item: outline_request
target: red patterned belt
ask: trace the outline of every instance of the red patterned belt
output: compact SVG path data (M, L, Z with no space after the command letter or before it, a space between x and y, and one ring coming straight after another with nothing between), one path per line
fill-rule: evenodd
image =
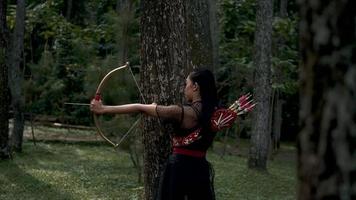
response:
M201 158L205 157L206 153L207 152L202 151L192 150L181 148L174 147L173 149L173 153L175 154L179 154L195 157Z

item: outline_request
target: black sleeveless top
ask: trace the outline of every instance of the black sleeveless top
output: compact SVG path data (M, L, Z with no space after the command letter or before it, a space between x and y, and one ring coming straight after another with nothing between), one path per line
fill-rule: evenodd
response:
M156 110L159 120L164 124L170 124L174 130L169 132L171 132L172 146L186 149L206 152L211 145L216 134L216 133L206 129L202 127L200 120L201 120L201 109L202 105L201 102L195 102L191 104L168 106L157 106Z

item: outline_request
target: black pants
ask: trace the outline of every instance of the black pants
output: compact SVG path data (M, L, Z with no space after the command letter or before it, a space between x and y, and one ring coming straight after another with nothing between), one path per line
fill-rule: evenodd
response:
M214 200L215 198L214 190L213 185L213 181L214 175L213 170L209 162L204 158L197 158L189 156L182 155L176 154L172 154L169 158L166 164L165 169L161 177L158 193L156 196L156 200Z

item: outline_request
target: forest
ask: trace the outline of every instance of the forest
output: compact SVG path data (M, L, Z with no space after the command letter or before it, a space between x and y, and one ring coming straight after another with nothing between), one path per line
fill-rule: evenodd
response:
M218 108L227 108L237 100L248 95L255 107L242 111L230 128L218 130L207 152L207 159L213 166L215 173L214 187L216 199L337 199L350 200L356 198L356 21L355 2L348 0L343 1L239 0L196 0L192 1L174 0L161 1L155 0L1 0L0 15L0 199L155 199L166 163L176 146L172 143L176 129L157 118L139 113L114 115L110 114L96 115L90 109L91 99L101 99L105 105L187 105L185 83L195 69L208 69L215 76Z

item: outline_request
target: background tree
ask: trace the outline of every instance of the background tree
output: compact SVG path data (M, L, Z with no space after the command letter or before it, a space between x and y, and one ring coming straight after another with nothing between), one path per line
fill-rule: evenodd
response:
M284 18L288 16L288 0L279 0L279 12L278 12L280 17Z
M9 130L8 115L9 111L8 86L8 71L6 63L7 43L7 30L6 15L7 1L1 1L0 4L0 61L0 158L4 159L10 157L10 152L8 139L9 137Z
M165 105L181 103L183 90L184 81L189 64L187 53L188 49L184 8L183 0L171 0L163 2L158 0L141 0L142 7L141 28L141 36L142 48L141 52L142 62L142 69L141 74L142 88L145 88L144 93L147 103L152 102ZM162 167L165 162L170 151L170 145L169 130L163 130L156 119L144 117L144 132L143 136L144 150L144 170L145 200L153 199L158 186L160 174L162 171Z
M262 0L258 0L257 3L256 26L255 39L254 43L255 45L255 52L254 63L255 67L254 78L255 85L254 96L256 102L258 102L253 113L254 121L252 129L251 142L248 164L249 168L253 168L266 170L268 152L269 148L270 134L270 114L271 110L270 106L271 88L271 75L272 37L273 4L273 0L266 1Z
M218 20L219 1L217 0L208 0L209 12L209 17L210 31L212 46L213 63L214 69L213 67L214 72L220 66L219 57L219 40L220 28Z
M132 44L132 41L130 41L129 31L133 21L134 21L134 13L135 11L133 6L134 2L133 0L117 0L116 11L120 17L120 26L121 30L120 31L118 40L119 62L123 64L127 61L129 52L130 45Z
M213 44L214 37L216 37L215 31L213 36L213 32L212 28L217 28L217 23L213 20L209 19L214 17L214 10L216 6L214 8L214 2L207 0L196 0L194 1L185 1L186 14L185 18L186 22L188 37L188 42L190 50L190 54L192 62L195 67L205 67L211 69L213 72L215 60L214 59L217 53L212 51L216 42Z
M219 51L220 67L216 70L217 74L219 94L223 103L227 104L233 101L235 97L253 90L253 73L255 66L253 62L254 48L253 50L254 36L256 28L256 0L239 1L219 0L219 7L220 37ZM298 18L297 7L293 1L288 1L288 17L281 17L277 12L273 19L272 62L272 86L275 91L278 91L280 102L283 102L281 111L282 116L281 127L281 140L285 140L294 141L298 131L298 117L299 103L294 99L298 99L298 74L297 70L298 63L297 26ZM239 121L229 132L229 138L238 139L251 137L252 117L248 117ZM275 3L275 10L279 13L280 7L280 3ZM275 114L273 121L275 127L277 127L274 119L279 119ZM277 41L283 40L283 44ZM274 106L278 105L275 101ZM221 137L218 135L217 140Z
M280 0L277 7L278 12L275 13L274 24L278 24L274 28L275 33L273 39L273 51L273 59L276 63L273 63L272 74L272 85L271 108L271 118L271 153L276 154L280 146L281 131L282 127L283 113L283 105L286 101L282 99L283 93L288 92L283 89L283 87L286 81L284 74L283 68L286 68L287 63L283 62L283 54L283 50L279 52L279 49L283 49L286 45L287 40L281 33L279 24L288 22L288 0Z
M299 184L298 199L304 200L315 199L356 199L356 193L356 136L355 132L356 122L356 48L356 23L355 1L350 0L342 1L309 1L300 1L300 13L301 17L300 28L300 37L302 56L300 79L301 83L301 106L300 115L301 129L298 139L298 163Z
M23 93L23 73L21 69L21 65L25 65L23 58L24 46L25 17L25 0L17 0L16 13L16 20L15 27L10 45L9 60L8 59L9 73L9 84L11 93L11 97L12 105L14 116L14 123L12 132L11 137L11 145L14 151L22 152L22 142L25 122L24 117L24 113L25 105Z
M65 16L68 21L70 21L72 17L73 1L71 0L64 0L65 8L66 8L64 14L65 12Z

